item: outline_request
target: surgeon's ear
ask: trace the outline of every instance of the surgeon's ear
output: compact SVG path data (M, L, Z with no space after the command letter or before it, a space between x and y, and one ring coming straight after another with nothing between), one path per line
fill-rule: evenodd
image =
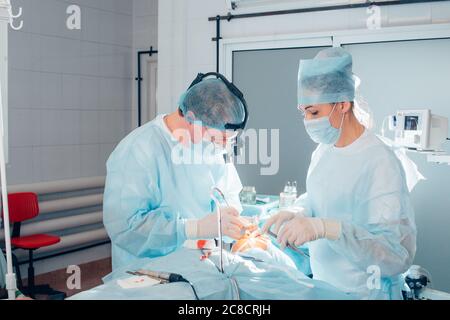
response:
M339 109L342 114L348 113L352 108L352 103L347 101L348 102L343 102L339 103Z
M185 115L185 117L186 121L192 124L196 121L196 119L195 115L192 111L188 111Z

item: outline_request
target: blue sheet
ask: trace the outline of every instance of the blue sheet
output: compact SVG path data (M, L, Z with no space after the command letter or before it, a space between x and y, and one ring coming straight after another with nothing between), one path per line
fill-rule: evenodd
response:
M224 254L224 274L219 272L219 252L215 251L208 260L200 261L201 251L182 248L166 256L150 259L142 259L125 268L121 268L104 278L104 284L98 287L71 297L72 300L169 300L195 300L191 287L185 283L176 283L136 289L123 289L117 284L117 280L131 277L125 272L141 269L178 273L193 283L201 300L228 300L237 299L239 294L241 300L294 300L355 299L351 295L341 292L327 283L310 279L298 270L274 260L270 255L259 252L245 254L246 258L226 252ZM237 292L233 284L233 278L238 286ZM251 257L259 256L256 261Z

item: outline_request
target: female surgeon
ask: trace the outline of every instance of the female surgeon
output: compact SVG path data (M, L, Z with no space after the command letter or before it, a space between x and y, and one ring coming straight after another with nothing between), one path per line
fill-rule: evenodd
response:
M355 115L355 88L356 78L352 72L352 56L340 47L322 50L313 60L301 60L299 71L299 110L303 113L305 127L312 140L319 144L312 156L306 183L307 192L298 199L294 210L280 212L270 218L262 229L266 233L271 227L282 247L289 245L300 246L307 243L309 247L311 268L314 279L325 281L346 292L352 293L362 299L401 299L402 274L411 266L416 250L416 231L413 209L403 167L393 151L360 123Z

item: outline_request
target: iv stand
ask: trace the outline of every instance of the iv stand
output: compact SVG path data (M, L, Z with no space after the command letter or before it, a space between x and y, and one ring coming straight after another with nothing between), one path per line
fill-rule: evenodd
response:
M0 81L0 164L1 184L1 188L3 209L3 213L4 231L6 252L7 266L7 273L5 277L6 283L6 288L8 292L8 300L15 300L15 295L17 290L16 277L15 273L13 273L13 268L12 259L10 225L9 217L8 194L7 189L6 168L6 164L4 148L4 138L5 136L3 119L3 112L2 87Z

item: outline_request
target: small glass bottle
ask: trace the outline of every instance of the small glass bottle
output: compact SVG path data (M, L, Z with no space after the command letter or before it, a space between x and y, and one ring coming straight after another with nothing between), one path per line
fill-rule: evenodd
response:
M292 194L295 195L296 199L298 196L297 181L294 181L292 185Z
M297 198L297 184L296 182L290 183L292 182L288 181L285 187L283 192L280 195L279 208L282 209L286 209L293 206L294 205Z
M255 205L256 203L256 188L253 186L248 186L244 187L240 194L240 200L242 204L251 205Z

